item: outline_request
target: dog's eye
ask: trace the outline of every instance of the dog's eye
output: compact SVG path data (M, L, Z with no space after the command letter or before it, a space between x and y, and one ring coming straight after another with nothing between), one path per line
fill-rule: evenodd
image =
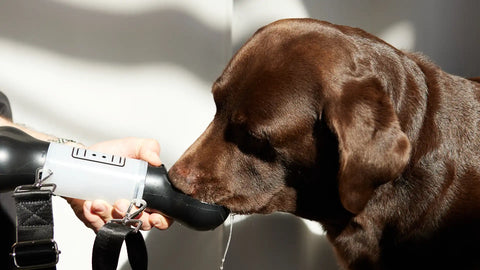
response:
M248 155L256 156L255 157L265 161L270 162L275 160L276 154L275 150L272 146L267 138L256 135L248 131L244 128L240 126L231 125L226 129L225 136L226 141L234 143L238 148L242 152Z

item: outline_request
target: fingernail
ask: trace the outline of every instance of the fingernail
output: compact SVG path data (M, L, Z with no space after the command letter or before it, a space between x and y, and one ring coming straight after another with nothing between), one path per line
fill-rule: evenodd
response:
M104 205L102 204L98 204L96 205L92 205L92 211L96 213L101 213L106 211L106 209Z
M164 226L163 222L159 219L155 219L153 222L153 226L159 229L163 229L164 227Z
M162 223L161 219L154 219L153 221L153 225L156 227L160 225L162 225Z
M118 211L122 213L125 213L127 210L129 205L122 203L120 203L116 205Z
M161 160L159 154L155 152L151 152L150 155L152 160L155 160L157 162L161 162Z
M86 210L90 212L91 211L92 203L91 201L85 201L84 206Z

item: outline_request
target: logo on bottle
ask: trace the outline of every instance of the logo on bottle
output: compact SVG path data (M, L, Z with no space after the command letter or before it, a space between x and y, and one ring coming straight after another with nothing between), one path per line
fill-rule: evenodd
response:
M124 157L95 152L82 148L73 148L72 153L72 157L78 159L105 164L121 167L125 167L126 158Z

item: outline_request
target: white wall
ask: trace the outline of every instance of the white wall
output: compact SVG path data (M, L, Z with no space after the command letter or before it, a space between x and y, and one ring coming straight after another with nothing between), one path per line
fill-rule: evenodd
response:
M370 0L360 2L331 0L125 0L121 1L71 0L0 0L0 88L11 100L15 120L42 131L92 144L98 141L128 136L151 137L159 140L162 146L161 156L168 168L204 129L211 119L215 109L210 93L211 84L221 72L231 55L257 28L277 19L289 17L311 17L359 27L378 35L400 48L423 51L446 70L459 75L478 76L480 18L476 15L480 1L422 0L418 1ZM231 247L226 260L225 269L337 269L333 253L319 226L291 215L251 216L235 224ZM218 269L226 240L227 230L220 228L213 232L198 233L177 225L165 232L155 231L145 234L150 257L150 269ZM62 199L55 199L54 208L56 239L62 252L58 269L89 269L94 234L76 219L68 205ZM121 269L130 269L126 264Z

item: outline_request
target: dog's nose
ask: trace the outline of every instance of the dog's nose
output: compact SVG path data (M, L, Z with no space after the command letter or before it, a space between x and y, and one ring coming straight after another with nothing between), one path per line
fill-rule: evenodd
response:
M178 166L174 166L173 169L175 170L173 170L176 176L185 181L189 183L190 183L194 180L193 179L190 168Z
M175 163L171 168L169 172L170 179L171 179L173 184L178 188L184 191L185 192L192 192L193 189L195 184L197 183L199 178L197 173L194 172L190 167L182 165L183 164Z

